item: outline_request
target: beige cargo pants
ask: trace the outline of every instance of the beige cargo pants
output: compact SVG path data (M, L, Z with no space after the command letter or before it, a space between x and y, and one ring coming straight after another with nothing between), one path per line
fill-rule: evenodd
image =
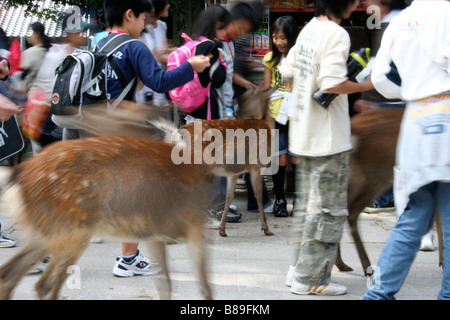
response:
M293 237L294 251L295 280L306 285L324 285L330 283L331 271L337 256L337 246L342 236L346 217L348 215L347 204L348 173L349 165L349 151L335 156L316 158L303 158L301 162L297 167L296 178L296 201L294 207L294 232Z

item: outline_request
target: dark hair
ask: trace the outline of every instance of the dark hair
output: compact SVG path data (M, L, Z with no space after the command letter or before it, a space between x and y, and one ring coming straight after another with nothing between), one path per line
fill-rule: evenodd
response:
M348 9L349 5L355 2L357 0L316 0L315 3L315 17L321 16L322 15L326 16L330 19L330 13L333 13L337 18L342 19L343 17L344 12Z
M120 27L123 23L124 15L126 11L131 9L137 18L141 13L147 12L151 13L153 9L152 2L149 0L104 0L104 6L106 19L109 27L113 27L115 25Z
M242 2L235 4L232 8L231 7L230 13L232 20L243 20L247 21L251 23L252 29L253 31L257 30L259 26L261 21L260 22L259 16L249 4Z
M211 5L205 10L201 13L197 21L196 27L195 27L192 38L194 39L198 39L202 36L212 40L216 37L216 27L219 22L219 29L225 29L231 21L231 15L226 9L219 5Z
M157 17L162 13L167 5L170 4L170 0L152 0L152 4L154 8L154 15Z
M402 10L406 8L407 6L404 0L393 0L388 3L386 3L390 8L390 10ZM382 2L384 2L383 0Z
M37 35L43 44L42 47L46 48L47 49L51 47L52 45L50 39L46 34L45 36L45 28L43 24L39 22L33 22L35 23L31 24L31 29L33 32L33 33Z
M271 39L273 34L278 31L282 30L288 40L288 51L295 45L299 30L298 31L297 25L295 19L291 16L281 16L275 21L271 27ZM273 40L271 40L272 47L272 57L269 62L276 66L281 62L282 54L274 44L273 46Z

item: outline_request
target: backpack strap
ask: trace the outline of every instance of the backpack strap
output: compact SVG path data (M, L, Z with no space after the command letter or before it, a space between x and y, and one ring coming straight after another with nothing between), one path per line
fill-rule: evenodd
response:
M115 73L116 73L121 84L124 89L120 95L110 107L113 111L118 105L126 96L132 89L137 83L137 77L133 78L130 83L126 82L124 77L113 58L113 53L117 50L124 45L138 40L134 38L127 34L118 34L104 44L100 51L106 54L109 62Z
M103 52L104 53L108 56L112 55L115 51L124 45L131 42L138 41L140 40L134 38L127 34L123 33L124 34L119 34L115 36L111 39L105 43L99 51Z

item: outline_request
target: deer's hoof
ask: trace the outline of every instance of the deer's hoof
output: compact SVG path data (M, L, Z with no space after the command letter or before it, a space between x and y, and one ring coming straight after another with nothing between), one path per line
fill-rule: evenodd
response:
M337 268L342 272L349 272L353 271L353 269L347 265L345 264L341 265L336 265Z
M222 237L227 237L227 235L225 231L223 230L219 230L219 235Z
M276 235L269 230L261 229L263 230L265 235L268 236L273 236Z

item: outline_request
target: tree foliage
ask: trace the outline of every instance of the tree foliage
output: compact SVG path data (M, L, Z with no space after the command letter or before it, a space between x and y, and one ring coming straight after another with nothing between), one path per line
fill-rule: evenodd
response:
M98 9L103 7L103 0L83 0L79 1L71 0L53 0L54 8L46 9L41 8L38 1L16 0L0 0L1 7L11 7L24 6L27 13L40 17L43 17L47 19L51 19L56 18L58 12L56 8L60 5L76 5L83 9L88 7Z

